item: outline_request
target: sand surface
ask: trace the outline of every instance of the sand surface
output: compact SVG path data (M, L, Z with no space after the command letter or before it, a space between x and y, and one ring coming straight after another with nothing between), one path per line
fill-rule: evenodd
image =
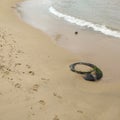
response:
M87 50L78 54L73 53L56 45L46 34L24 23L16 14L14 9L15 5L19 0L1 0L0 7L0 120L120 120L120 63L119 65L120 57L120 40L112 38L106 37L101 38L100 42L94 44L100 46L93 49L98 53L94 52L92 53ZM100 82L90 82L83 80L81 76L74 73L70 71L69 66L72 62L73 63L79 61L83 61L93 63L100 67L105 75ZM92 33L89 39L93 40ZM99 38L99 35L93 37ZM106 43L105 39L110 41Z

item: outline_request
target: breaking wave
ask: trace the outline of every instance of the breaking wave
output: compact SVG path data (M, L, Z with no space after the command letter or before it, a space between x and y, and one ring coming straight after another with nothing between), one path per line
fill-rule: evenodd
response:
M110 29L104 25L96 24L95 24L91 22L76 18L62 13L58 11L54 8L52 6L49 8L49 12L60 18L62 18L66 21L70 22L70 23L78 25L82 27L92 28L94 31L97 31L102 33L106 35L115 37L120 38L120 32Z

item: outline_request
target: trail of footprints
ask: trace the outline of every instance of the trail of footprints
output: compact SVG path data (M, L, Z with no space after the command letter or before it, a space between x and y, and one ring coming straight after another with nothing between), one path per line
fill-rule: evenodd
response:
M23 64L19 59L25 53L21 50L17 49L16 44L16 42L12 34L7 34L9 33L1 28L0 29L0 81L5 80L7 79L16 89L20 89L22 87L21 80L22 82L21 74L22 76L26 75L30 77L35 76L35 72L32 69L31 65L27 64ZM46 105L46 104L45 100L40 99L36 104L32 105L30 105L30 110L29 115L30 119L37 114L34 111L35 108L36 110L39 105L39 109L42 110ZM34 92L38 92L38 90L40 86L39 84L33 84L33 86L31 86L30 90ZM41 81L45 84L48 84L46 83L50 81L49 80L48 78L40 77ZM63 98L55 93L53 93L53 96L58 98L61 99ZM53 120L59 120L58 116L56 114L53 118ZM4 95L1 92L0 91L0 96Z
M19 59L24 53L22 50L17 49L16 44L16 42L12 34L9 34L9 32L6 32L8 31L0 27L0 80L7 79L13 81L15 80L13 79L17 79L13 77L15 76L16 78L16 75L19 80L21 75L25 75L34 76L35 74L35 72L34 72L29 64L22 64ZM19 83L14 83L14 87L19 88L21 88L22 85Z

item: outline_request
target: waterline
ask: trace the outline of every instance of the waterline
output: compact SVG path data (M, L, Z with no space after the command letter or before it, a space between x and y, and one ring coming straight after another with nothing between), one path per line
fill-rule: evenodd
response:
M96 24L95 24L91 22L86 21L81 19L76 18L62 13L56 10L56 9L51 6L49 9L49 12L60 18L63 18L64 20L73 24L80 25L78 26L84 27L91 28L95 31L101 32L102 33L106 35L115 37L120 38L120 32L113 30L110 29L104 25Z

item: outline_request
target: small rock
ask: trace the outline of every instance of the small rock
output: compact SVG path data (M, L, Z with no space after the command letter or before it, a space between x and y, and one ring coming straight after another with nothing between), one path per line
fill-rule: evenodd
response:
M79 33L76 31L75 34L76 35Z

